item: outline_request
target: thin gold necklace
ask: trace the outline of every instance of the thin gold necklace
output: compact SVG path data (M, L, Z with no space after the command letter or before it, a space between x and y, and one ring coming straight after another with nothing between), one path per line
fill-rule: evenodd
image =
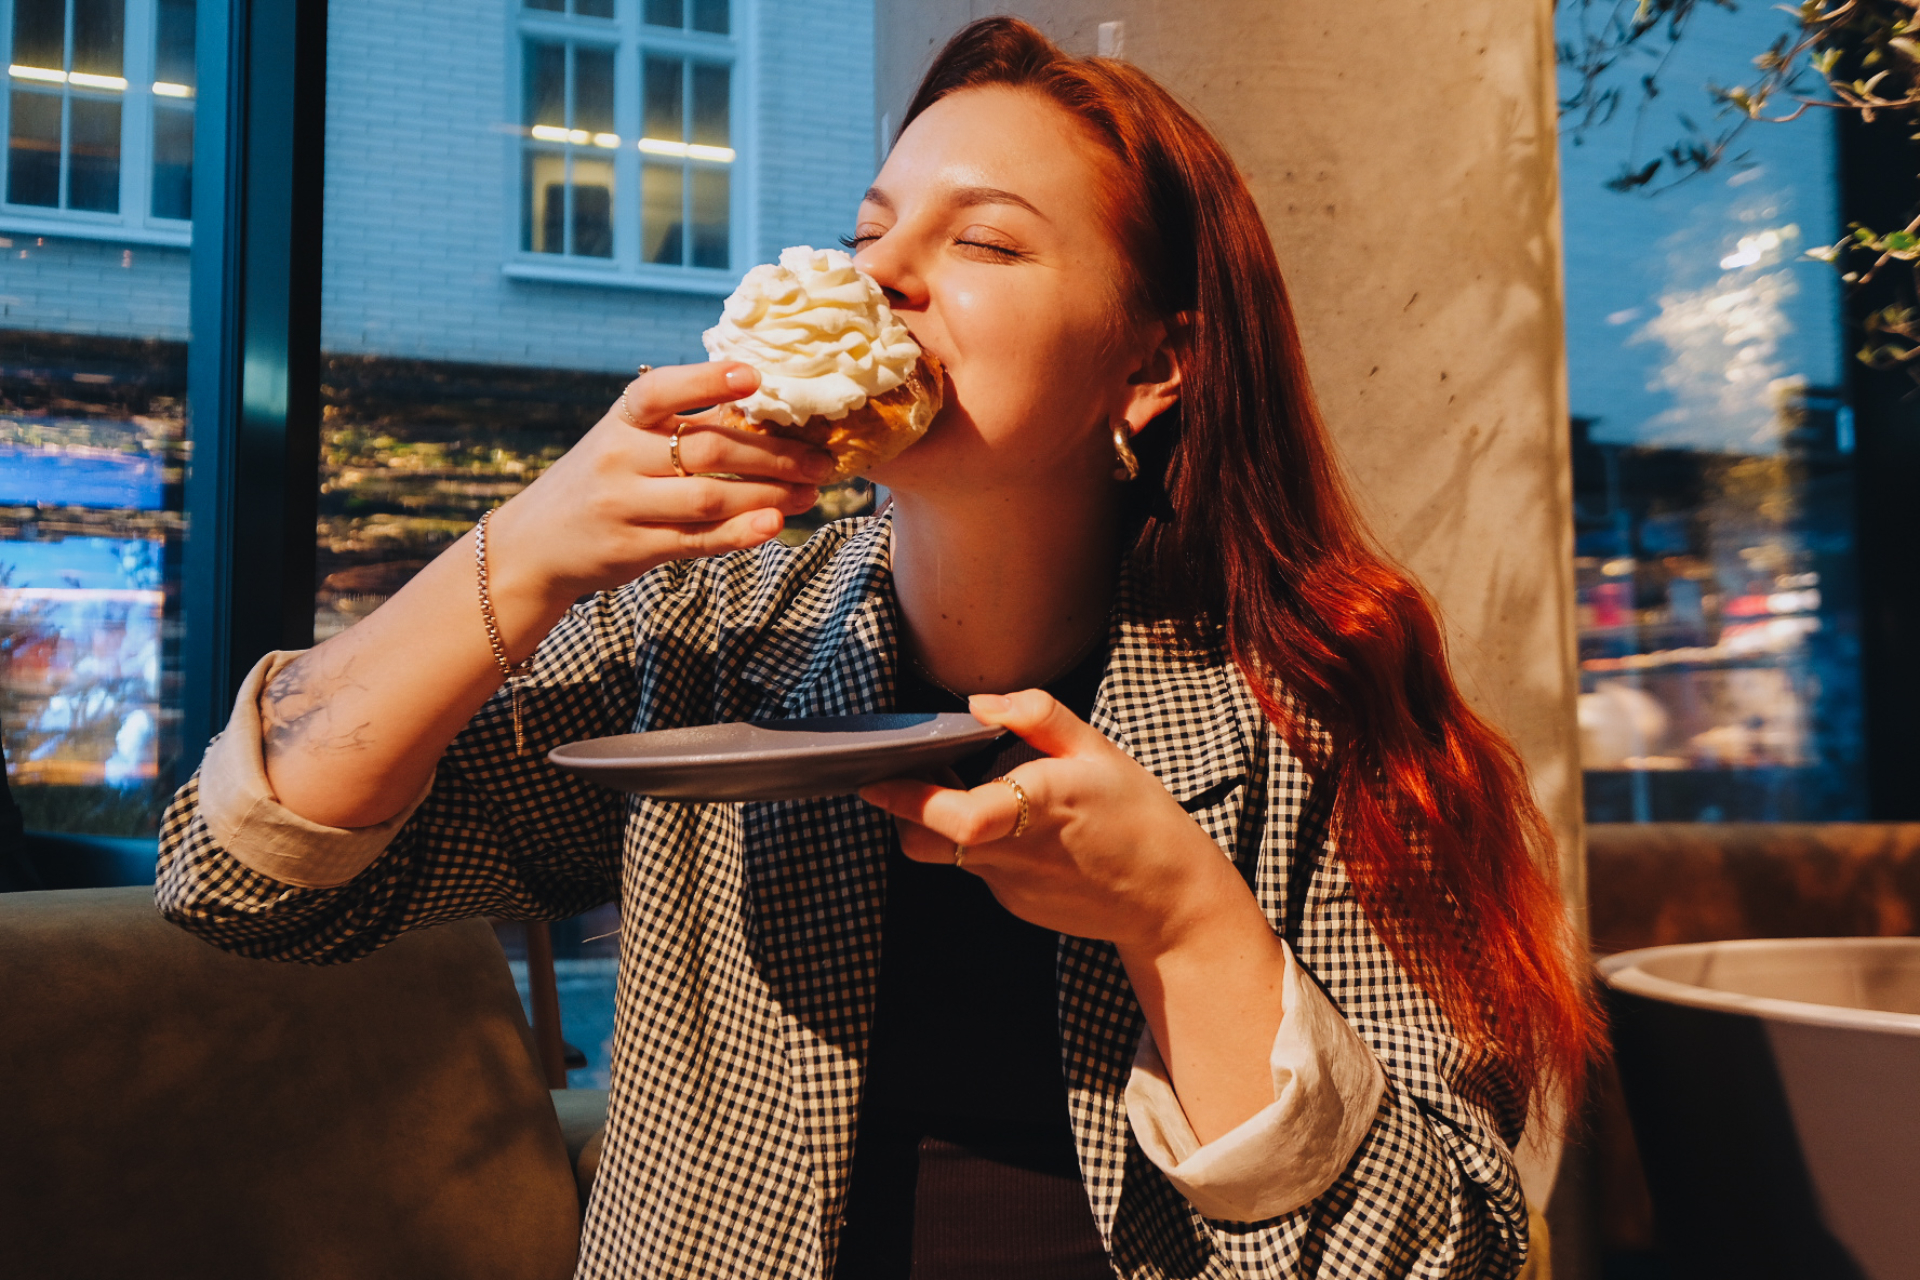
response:
M1068 660L1044 680L1036 682L1027 687L1045 688L1072 670L1091 653L1108 631L1107 621L1103 619L1101 624L1075 652ZM938 679L912 651L903 644L901 651L918 674L929 683L963 703L967 702L969 695L960 693Z

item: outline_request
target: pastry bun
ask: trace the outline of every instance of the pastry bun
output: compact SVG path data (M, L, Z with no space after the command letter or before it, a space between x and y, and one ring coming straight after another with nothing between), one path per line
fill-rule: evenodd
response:
M841 481L898 455L924 435L944 403L944 371L938 358L923 350L903 383L887 392L867 398L865 405L836 419L816 415L791 426L772 421L754 422L732 404L721 407L721 421L729 427L800 440L829 451L840 465L826 483Z

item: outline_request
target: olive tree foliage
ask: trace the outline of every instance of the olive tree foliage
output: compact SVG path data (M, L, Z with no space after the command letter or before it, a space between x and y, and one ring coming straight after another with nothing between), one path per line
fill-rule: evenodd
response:
M1704 86L1715 113L1704 125L1681 113L1682 137L1665 143L1649 158L1640 153L1639 120L1663 90L1662 73L1691 25L1708 9L1735 10L1734 0L1557 0L1567 17L1557 52L1568 89L1560 104L1564 129L1576 136L1630 110L1637 114L1631 152L1609 188L1654 194L1741 157L1736 144L1749 126L1787 124L1811 112L1844 111L1870 122L1885 117L1920 130L1920 0L1812 0L1774 6L1787 15L1786 29L1752 60L1754 75L1746 84ZM1875 229L1854 222L1838 243L1809 251L1808 256L1835 265L1854 289L1897 274L1897 299L1864 318L1867 340L1858 357L1873 368L1902 368L1920 382L1920 209L1916 208L1905 227Z

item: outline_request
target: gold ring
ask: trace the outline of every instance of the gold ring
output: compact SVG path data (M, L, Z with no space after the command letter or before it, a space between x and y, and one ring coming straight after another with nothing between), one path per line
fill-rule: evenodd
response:
M953 861L953 866L961 869L964 865L966 850L962 844L956 842L954 846L952 855Z
M683 466L680 455L680 441L682 432L689 423L683 419L676 426L671 435L669 452L671 463L676 474L682 478L689 478L690 474Z
M619 401L621 416L630 426L639 426L633 414L628 397L633 384L653 370L652 366L643 364L638 367L636 376L623 390Z
M1018 816L1015 826L1006 838L1017 838L1024 834L1028 827L1030 816L1029 798L1021 785L1009 775L1003 775L993 780L1005 784L1011 788L1018 802Z

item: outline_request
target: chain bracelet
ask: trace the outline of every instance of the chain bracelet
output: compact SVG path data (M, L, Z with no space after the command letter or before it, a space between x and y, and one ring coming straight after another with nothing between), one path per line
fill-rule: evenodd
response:
M480 612L494 659L505 678L508 689L514 733L516 754L525 755L524 735L519 696L519 680L532 672L532 657L517 665L510 662L490 596L486 543L487 527L494 510L489 510L481 516L474 530L476 573Z

